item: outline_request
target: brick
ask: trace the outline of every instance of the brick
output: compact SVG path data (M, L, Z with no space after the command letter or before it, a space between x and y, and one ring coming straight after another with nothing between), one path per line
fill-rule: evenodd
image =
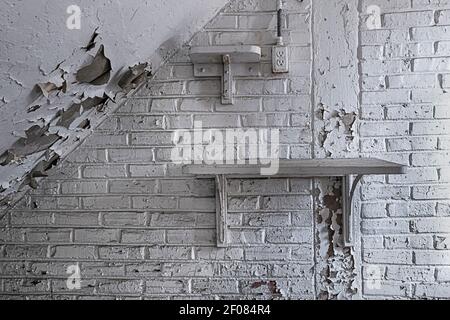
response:
M119 294L138 294L142 293L143 289L142 285L141 280L103 280L99 282L98 289L98 293Z
M187 84L187 94L195 96L198 95L220 95L221 91L221 85L220 80L216 79L212 80L201 80L189 81Z
M426 166L430 167L441 166L450 166L450 153L438 152L425 152L423 153L418 153L412 154L412 165L415 166Z
M180 209L182 209L188 211L198 211L215 212L215 205L216 201L215 198L180 198Z
M113 196L103 197L98 196L94 197L89 197L83 198L83 208L92 210L121 209L127 209L131 207L129 197L123 196Z
M242 244L249 245L260 244L264 243L265 235L265 230L260 229L256 230L250 229L237 229L233 228L228 231L228 238L230 243L233 244Z
M122 263L88 262L83 262L81 265L82 272L82 276L87 277L101 277L107 274L107 275L112 276L119 277L124 275L124 267Z
M245 213L243 216L243 220L242 225L252 227L265 227L290 226L290 213Z
M109 193L130 194L152 194L157 193L157 182L154 180L121 180L117 181L109 181Z
M121 124L121 128L124 130L138 131L142 130L146 130L163 129L164 127L164 120L162 116L147 116L141 115L143 116L123 116L120 118Z
M143 213L135 213L113 212L109 212L102 215L102 224L105 226L115 226L119 227L136 226L145 226L146 222L146 215Z
M83 177L88 178L117 178L126 177L126 171L125 166L86 166L83 170Z
M438 182L438 171L434 168L423 168L417 169L412 167L407 174L401 175L389 176L389 183L396 184L414 184L430 182ZM414 189L413 192L414 194Z
M141 277L160 276L162 273L162 264L160 263L150 263L146 262L144 263L140 263L126 264L124 270L125 268L125 274L126 276L135 277Z
M27 213L19 212L12 212L11 215L11 221L12 225L48 225L52 223L52 217L51 213L45 212L25 212Z
M363 205L362 203L361 211L363 218L386 218L387 216L387 205L383 203L364 203Z
M377 185L371 184L369 185L363 185L361 193L363 201L364 200L389 199L398 200L405 200L409 199L410 195L410 191L409 187L398 187L382 185Z
M367 12L368 7L372 5L376 5L382 8L387 11L388 10L403 9L403 10L407 9L411 7L411 2L408 0L363 0L362 3L362 10L363 12Z
M109 149L108 153L109 163L147 163L153 161L153 149L138 149L134 148L132 149Z
M412 26L416 27L421 26L430 26L434 24L434 16L433 11L418 11L414 12L389 13L384 15L384 27L389 29L400 28L407 28L408 26Z
M169 145L167 146L173 145L173 132L167 132L159 131L161 132L143 133L132 133L130 139L131 145L136 146L154 146Z
M68 158L68 162L69 161L76 164L81 163L90 163L88 164L95 163L104 163L107 161L106 154L106 150L94 149L89 149L79 148L76 153L72 153Z
M432 43L419 42L417 43L386 43L384 47L384 56L387 58L408 58L421 57L432 56L434 53L434 49Z
M310 228L301 228L295 229L281 228L276 229L271 229L266 231L266 243L285 244L289 244L298 243L302 244L311 243L312 239L312 233Z
M447 298L450 294L450 285L441 283L439 284L432 283L424 284L426 283L422 284L418 284L417 283L415 292L416 296L424 298Z
M74 230L74 241L80 243L115 243L119 242L119 230L91 229L86 229L82 230Z
M384 241L382 236L372 236L368 237L364 236L362 239L362 248L363 250L374 249L383 249L384 247Z
M365 122L360 125L360 132L361 136L366 137L372 137L393 136L406 136L409 132L409 123L405 122Z
M387 139L386 147L388 151L418 151L437 150L437 138L433 137L409 137L407 138L391 138Z
M163 243L165 238L163 230L144 230L140 231L122 231L121 243L126 244L154 244Z
M384 245L386 249L433 249L433 240L431 236L425 235L417 235L413 236L401 235L397 235L393 236L384 236Z
M103 246L98 248L99 254L99 258L102 259L115 261L116 260L142 260L144 257L144 249L140 247L129 247L107 246Z
M409 284L399 283L393 283L389 282L381 281L378 286L373 285L372 281L365 281L363 284L363 293L366 295L372 295L376 296L378 295L394 297L408 297L411 291L411 287Z
M102 193L106 193L107 190L106 185L106 181L97 181L93 182L87 181L71 181L67 182L61 182L61 194L92 194L96 193L100 194Z
M386 280L403 281L426 282L434 282L434 276L435 270L431 267L416 267L394 266L387 266L386 271Z
M447 252L445 251L417 251L413 254L415 254L415 261L417 265L449 265L450 263L450 258Z
M362 72L366 74L376 75L380 75L406 73L411 71L411 62L408 58L403 60L370 60L366 61L361 64ZM400 97L405 94L401 91L396 92L391 90L388 96L392 98L396 97ZM372 96L376 96L376 94L372 92ZM385 95L388 95L386 91ZM368 93L366 96L370 96ZM414 69L416 71L420 71L415 69Z
M437 267L436 270L436 280L439 282L446 282L450 281L450 267ZM427 281L429 282L433 282L434 279L430 280Z
M267 246L263 247L257 247L249 248L245 249L245 260L255 261L259 260L263 261L264 260L268 260L285 261L290 259L291 255L289 248L283 247L276 247Z
M213 244L215 240L216 232L212 228L211 230L207 229L203 230L202 229L198 230L167 230L167 242L170 244L193 244L197 245L202 244Z
M192 248L185 246L164 246L156 245L148 248L148 255L147 259L152 260L160 260L168 258L166 257L171 257L171 260L192 260Z
M213 181L207 180L172 180L166 179L161 181L160 180L161 189L161 193L167 194L191 195L196 196L215 196L215 185Z
M448 128L450 124L450 121L435 121L431 122L425 121L427 122L421 122L413 123L412 134L417 135L444 135L448 133Z
M262 198L262 208L265 210L291 210L308 209L312 206L310 196L267 196Z
M195 122L201 122L203 128L235 128L239 127L239 119L238 115L228 115L213 114L209 115L198 115L194 116Z
M432 27L424 27L412 28L411 33L412 31L412 36L413 40L420 41L426 41L430 39L441 40L449 40L450 38L450 30L448 26L434 26Z
M383 45L390 41L394 43L403 43L408 41L408 30L367 30L369 31L361 30L361 45Z
M423 74L421 75L417 74L412 75L390 76L388 78L389 88L398 89L403 89L430 88L434 88L438 87L438 79L436 75L431 75Z
M70 259L95 259L97 255L96 252L95 247L91 246L71 245L73 246L55 246L50 249L51 258Z
M138 209L176 209L178 200L174 197L152 196L149 197L134 197L132 198L132 202L133 208Z
M34 259L45 258L47 255L47 246L41 245L5 245L4 248L4 257L12 259L28 259L30 258Z
M146 281L146 293L151 294L181 294L188 293L189 289L188 290L188 285L186 281L178 280L162 279L164 280L158 279L152 279Z
M369 263L386 263L407 264L412 264L412 252L408 251L400 250L365 250L363 254L363 261Z
M230 294L239 292L238 287L238 282L235 280L192 280L192 293L213 294Z
M179 81L176 80L172 81L160 81L162 82L155 81L151 83L146 87L145 94L152 97L169 96L177 95L181 95L185 94L186 90L186 85L184 81Z
M433 248L437 250L446 250L450 248L450 237L449 237L445 234L441 234L443 235L434 235L433 238Z
M49 280L34 280L30 279L22 280L9 279L4 281L4 291L12 293L17 292L23 294L29 294L44 293L49 291Z
M87 140L84 145L84 147L93 147L97 148L101 147L118 146L126 146L127 142L127 135L125 134L114 134L96 132L96 133L92 134Z
M71 230L64 230L60 229L58 230L44 230L46 231L38 230L33 230L25 232L26 241L32 243L66 243L71 242Z
M226 261L233 260L244 260L244 252L242 248L221 248L203 247L199 247L195 249L195 255L196 259L201 260L228 260Z
M410 233L410 222L405 220L401 220L381 219L379 220L366 220L362 221L361 226L363 234L375 235L380 234L389 234Z
M164 176L166 172L166 168L165 165L130 165L129 169L130 171L131 177L153 177Z
M182 213L166 213L158 214L160 213L150 214L149 225L153 227L210 227L215 226L215 214L211 213L191 213L186 212Z
M428 200L432 199L436 200L441 199L447 199L450 193L450 187L449 185L446 185L442 186L434 186L414 187L413 190L413 199L420 200Z
M62 213L54 213L54 224L61 226L94 226L99 225L99 213L90 213L78 212L74 213L70 212Z
M164 263L163 268L163 275L167 277L214 277L215 271L218 267L210 263L201 263L195 262L197 263Z

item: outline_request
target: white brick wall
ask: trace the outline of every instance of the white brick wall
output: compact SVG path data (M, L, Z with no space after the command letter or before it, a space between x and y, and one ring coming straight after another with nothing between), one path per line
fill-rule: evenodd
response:
M448 93L450 73L450 1L410 0L380 0L308 1L286 0L285 35L291 50L291 72L286 75L272 75L270 50L275 30L275 0L237 0L232 2L192 40L192 45L253 44L262 46L263 58L259 76L236 79L236 105L224 107L219 100L220 82L216 79L196 79L185 48L172 58L139 93L95 131L93 135L13 210L0 217L0 294L2 298L145 299L276 298L311 299L360 297L366 299L450 298L450 260L450 106ZM285 179L229 181L229 219L231 247L218 249L215 245L215 217L214 182L210 180L193 180L182 175L180 167L169 162L174 129L192 129L195 121L201 121L206 128L279 127L283 156L301 158L350 155L356 152L339 145L349 136L333 135L332 119L317 118L320 107L325 112L356 112L359 123L353 134L361 155L398 161L411 166L409 175L366 178L360 192L360 240L353 255L341 247L336 225L330 227L339 214L339 184L332 180ZM71 291L66 288L67 267L77 263L81 266L82 289ZM369 5L379 5L383 16L381 30L368 30L365 23ZM336 47L346 40L348 46L329 51L324 49L331 39ZM328 129L328 139L343 139L327 145L319 143ZM330 247L336 256L329 256Z
M439 144L440 139L447 140L450 133L448 122L450 105L446 100L446 81L449 69L450 51L444 49L450 36L447 14L450 3L445 1L386 1L364 0L361 15L364 23L365 9L370 3L379 5L383 14L381 30L366 30L365 23L361 24L361 61L363 90L361 104L361 152L367 156L375 155L389 159L401 159L413 168L407 176L389 177L381 181L367 182L362 188L362 259L363 269L379 269L382 283L378 288L363 286L363 296L367 298L450 298L450 289L445 285L447 269L439 267L448 265L450 254L446 245L450 232L446 218L450 212L447 206L438 211L439 203L446 203L450 197L450 189L445 173L450 165L447 146ZM374 80L380 73L384 78L378 83ZM370 274L363 273L363 278L370 282Z
M229 181L231 194L229 199L231 247L226 249L217 249L215 237L215 194L213 181L188 179L180 173L180 167L170 163L173 129L192 129L195 121L202 121L205 128L280 127L282 148L288 156L311 156L310 72L311 64L310 23L310 1L286 0L285 34L292 54L291 74L275 75L271 73L271 46L275 40L275 1L260 0L255 1L236 1L226 8L192 40L192 44L210 45L243 43L261 45L264 54L259 77L236 79L236 105L226 106L220 104L220 83L218 79L194 79L192 66L184 49L167 63L135 98L131 99L110 118L35 191L2 220L1 291L4 297L40 297L85 299L94 298L141 298L145 299L188 298L314 298L313 245L312 185L310 180L286 179L268 181L248 180ZM67 266L78 263L81 269L82 290L69 291L65 285Z

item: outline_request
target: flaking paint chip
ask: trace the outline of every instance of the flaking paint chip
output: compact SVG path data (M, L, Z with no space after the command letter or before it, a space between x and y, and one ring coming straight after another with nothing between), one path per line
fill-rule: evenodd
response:
M93 85L98 85L98 86L107 84L109 81L112 68L111 67L111 62L104 54L104 46L102 45L99 50L92 63L80 69L77 73L76 78L78 82L83 83L89 83Z

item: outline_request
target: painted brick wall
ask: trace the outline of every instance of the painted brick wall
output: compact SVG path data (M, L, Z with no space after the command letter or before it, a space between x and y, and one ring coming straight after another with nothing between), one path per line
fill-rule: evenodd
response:
M204 128L280 128L282 157L311 158L312 133L311 129L310 80L311 58L310 1L286 0L285 38L291 46L291 72L286 75L272 75L270 51L276 28L275 1L233 1L191 41L190 45L256 44L263 48L263 60L255 77L236 79L236 103L232 106L220 105L220 79L195 79L187 48L183 49L163 67L139 93L110 118L34 192L2 219L2 251L1 272L3 297L20 298L28 297L88 299L93 298L133 298L156 299L188 298L203 299L224 298L235 299L274 298L311 299L315 297L313 198L311 180L287 179L230 181L229 212L231 247L218 250L215 240L215 194L213 181L188 178L181 173L181 166L171 163L172 137L176 129L192 129L195 121L202 121ZM82 289L71 291L66 287L67 267L78 263L81 269Z
M222 106L219 99L220 83L218 79L194 79L187 48L182 48L139 93L110 118L75 152L13 210L0 216L1 298L100 299L209 299L216 298L257 299L436 298L450 298L450 253L448 249L450 194L449 117L447 95L450 58L449 1L415 0L286 0L285 36L291 47L291 73L282 76L271 74L270 49L275 29L275 0L239 0L231 3L192 40L191 45L255 44L263 47L263 61L256 77L236 79L236 105ZM180 166L170 163L173 132L178 129L192 129L195 121L202 121L204 126L212 128L277 128L281 130L282 156L288 158L333 157L362 155L398 161L413 167L407 176L366 178L360 190L360 240L353 251L343 248L340 232L340 182L333 179L230 180L230 221L232 245L227 249L215 248L215 205L213 180L192 180L181 174ZM83 289L71 291L66 287L67 267L79 263ZM366 8L378 4L382 14L382 27L377 30L368 30Z
M450 254L448 245L449 241L450 190L449 179L450 158L449 154L450 112L447 77L450 70L450 58L449 1L407 0L400 1L362 0L361 7L360 50L362 79L360 140L360 151L365 155L377 156L401 162L412 167L409 175L367 180L362 189L362 254L364 280L363 295L367 298L450 298L449 276ZM380 7L383 16L381 30L368 30L365 22L367 6L376 4ZM381 285L374 284L373 279L382 279Z

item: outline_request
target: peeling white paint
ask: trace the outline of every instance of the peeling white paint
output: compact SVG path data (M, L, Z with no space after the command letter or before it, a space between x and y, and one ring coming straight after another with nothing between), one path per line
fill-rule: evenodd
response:
M1 112L0 127L0 156L10 149L29 128L37 125L60 137L60 141L45 153L46 158L65 157L66 151L73 148L73 142L80 142L96 124L119 105L124 94L137 87L136 80L144 73L133 74L126 68L145 62L149 63L149 69L155 70L211 18L228 1L224 0L195 0L186 5L180 6L178 1L133 1L106 0L94 2L83 0L77 4L82 10L80 31L66 29L67 7L73 4L69 1L25 1L5 0L0 5L0 20L5 27L2 31L0 79ZM5 191L2 196L16 192L24 179L42 160L43 155L32 154L20 158L0 168L0 185ZM80 83L76 78L77 71L93 62L102 45L112 71L106 80L99 83ZM84 104L90 98L108 98L107 106L87 111L83 107L71 109L76 104ZM73 121L67 126L61 126L61 119L69 113ZM118 85L125 75L126 81Z

